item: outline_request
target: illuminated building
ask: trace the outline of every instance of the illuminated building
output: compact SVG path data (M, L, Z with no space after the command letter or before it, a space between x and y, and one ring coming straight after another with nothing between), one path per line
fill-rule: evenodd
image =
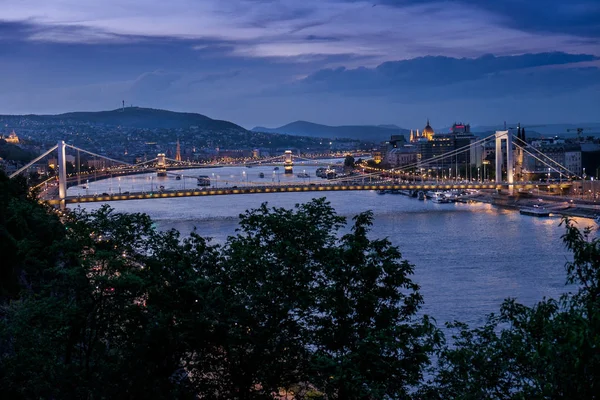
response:
M19 139L14 130L9 134L9 136L4 138L4 139L7 143L14 144L19 144Z

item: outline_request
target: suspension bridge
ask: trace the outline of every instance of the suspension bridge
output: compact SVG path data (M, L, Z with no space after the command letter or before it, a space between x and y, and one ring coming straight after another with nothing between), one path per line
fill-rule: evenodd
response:
M282 155L259 160L246 159L236 163L198 163L177 161L160 154L154 159L133 164L111 158L70 145L62 141L11 175L11 178L25 172L39 161L56 151L58 155L58 180L54 177L36 185L41 191L41 199L51 204L63 207L67 204L145 199L192 197L239 194L375 190L405 190L416 191L459 190L497 190L511 195L515 192L541 190L562 194L570 189L574 179L582 179L579 175L515 136L509 131L497 131L496 133L459 148L428 159L384 170L364 165L350 173L342 173L330 179L310 180L289 180L282 183L279 177L279 167L283 166L285 174L293 174L293 169L318 166L330 168L331 161L295 156L288 150ZM461 170L457 161L460 155L471 154L474 148L483 146L495 140L495 157L494 180L488 179L487 173L473 177L472 161ZM272 180L249 181L249 170L243 170L239 179L221 177L217 174L203 175L203 169L226 167L274 167ZM145 174L142 187L132 185L131 191L110 191L90 194L88 188L89 182L137 175ZM551 173L558 176L558 180L534 181L515 180L515 170L522 167L522 159L525 154L533 158L548 169L548 179ZM66 160L67 149L90 156L103 160L107 165L90 172L67 175ZM154 185L154 175L183 181L182 187L166 187L158 179ZM86 188L84 193L68 194L67 189L74 186ZM186 180L204 180L205 186L197 187L193 184L185 187ZM150 177L150 187L145 186Z

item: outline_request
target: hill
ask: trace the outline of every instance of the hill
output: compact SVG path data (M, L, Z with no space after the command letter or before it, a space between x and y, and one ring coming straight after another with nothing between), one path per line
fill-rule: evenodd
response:
M328 126L305 121L297 121L277 128L255 127L251 131L270 133L279 133L300 136L318 137L334 139L335 138L346 138L365 141L378 142L389 140L391 135L407 134L410 131L391 125L378 125L380 126L369 125Z
M24 116L33 119L89 123L147 129L157 128L176 129L183 129L195 126L202 130L223 131L246 131L244 128L231 122L212 119L202 114L177 112L165 110L157 109L134 107L125 107L127 108L108 111L90 112L75 112L53 115L30 115Z
M581 123L579 124L521 124L526 130L526 132L536 133L542 136L553 136L576 137L577 135L575 129L580 128L587 128L582 132L582 136L590 136L588 135L597 136L600 132L600 123ZM496 130L503 130L505 125L491 125L489 126L472 126L472 132L492 132ZM509 127L517 127L516 123L506 125Z

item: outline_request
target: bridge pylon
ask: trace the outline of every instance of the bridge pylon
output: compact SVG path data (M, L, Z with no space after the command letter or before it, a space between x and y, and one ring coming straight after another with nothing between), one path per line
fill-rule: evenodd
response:
M512 147L512 136L507 129L506 131L496 131L495 136L495 145L496 149L495 154L496 182L498 184L502 183L502 165L503 161L502 152L502 139L506 140L506 147L507 161L506 165L507 175L507 182L509 185L509 194L513 194L514 175L513 177L514 164Z
M287 174L291 174L293 173L293 169L292 152L291 150L286 150L284 154L284 173Z
M67 192L66 169L66 145L64 141L60 140L57 145L58 157L59 179L58 185L59 193L59 199L61 203L61 209L64 205L64 201L66 197Z

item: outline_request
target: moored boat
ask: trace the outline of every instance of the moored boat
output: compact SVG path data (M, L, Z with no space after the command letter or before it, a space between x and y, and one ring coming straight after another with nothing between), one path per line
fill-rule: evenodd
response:
M550 215L550 211L544 208L536 207L523 207L519 209L520 214L525 215L540 217L547 217Z

